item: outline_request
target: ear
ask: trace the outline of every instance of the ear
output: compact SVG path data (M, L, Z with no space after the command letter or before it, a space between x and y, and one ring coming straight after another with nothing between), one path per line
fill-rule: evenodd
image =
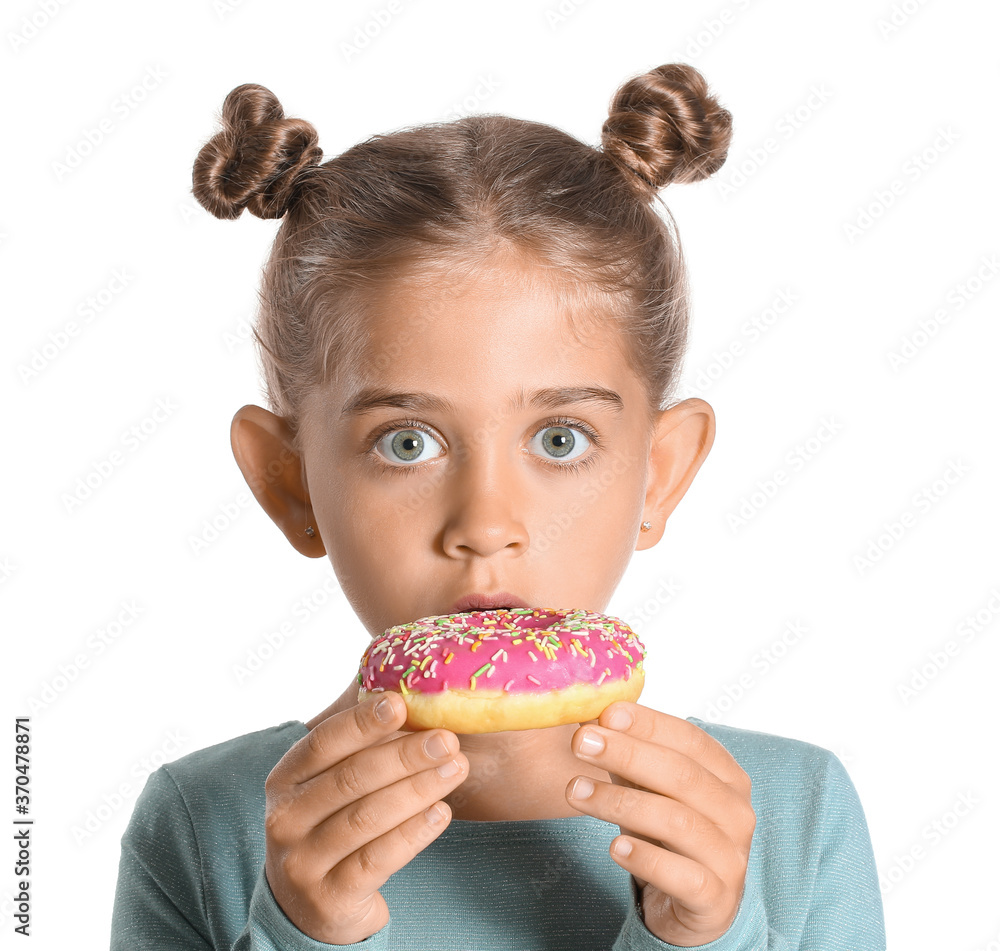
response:
M310 557L321 557L326 554L310 504L301 457L294 447L294 437L285 419L255 405L245 405L236 412L231 425L231 444L236 461L256 499L297 551ZM304 530L311 525L317 533L314 538L307 535Z
M684 401L661 413L654 428L649 464L650 470L642 519L652 522L650 532L640 532L636 550L643 550L654 546L662 536L666 522L687 490L708 454L714 441L715 431L714 409L704 400L693 398Z

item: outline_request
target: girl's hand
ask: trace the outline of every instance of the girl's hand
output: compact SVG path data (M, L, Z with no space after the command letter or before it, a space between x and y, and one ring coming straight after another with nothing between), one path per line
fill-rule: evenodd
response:
M587 792L586 781L573 780L567 788L568 802L578 810L619 825L623 834L612 842L612 857L634 877L640 890L643 918L647 929L663 941L681 946L703 945L723 935L735 919L741 899L756 817L751 804L749 777L720 743L690 722L622 700L607 707L597 721L587 721L574 735L570 745L578 757L608 771L614 784L595 781L590 796L572 797ZM603 741L603 750L584 753L583 739L592 735ZM628 855L616 851L631 845Z
M378 888L441 834L451 819L451 809L441 801L467 777L468 762L453 731L439 730L394 734L406 720L403 698L388 692L326 719L292 747L275 766L266 780L266 878L277 903L297 928L317 941L333 944L352 944L377 933L389 920L389 911ZM424 814L433 805L442 817L433 825ZM388 720L376 717L377 705L388 701ZM438 767L454 767L450 776L440 775Z

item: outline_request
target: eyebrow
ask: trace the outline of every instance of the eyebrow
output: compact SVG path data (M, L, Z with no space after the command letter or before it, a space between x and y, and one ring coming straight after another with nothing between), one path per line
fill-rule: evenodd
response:
M457 412L452 401L431 394L411 392L392 392L380 387L368 387L363 389L347 402L340 414L341 419L353 415L359 415L379 407L392 407L418 411ZM592 385L576 387L553 387L537 390L526 401L523 389L507 401L507 409L514 411L523 409L527 404L552 409L563 405L582 402L593 402L605 406L620 416L624 409L622 397L616 392L601 386Z

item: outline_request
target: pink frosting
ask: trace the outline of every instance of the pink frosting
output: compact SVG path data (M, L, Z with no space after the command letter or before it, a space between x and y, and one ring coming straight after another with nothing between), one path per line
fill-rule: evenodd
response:
M370 692L389 689L401 692L434 693L453 688L503 690L513 693L547 691L583 682L598 685L611 681L631 678L633 671L641 670L646 651L636 634L621 619L596 613L550 609L515 608L478 611L427 617L391 628L369 645L361 660L357 683Z

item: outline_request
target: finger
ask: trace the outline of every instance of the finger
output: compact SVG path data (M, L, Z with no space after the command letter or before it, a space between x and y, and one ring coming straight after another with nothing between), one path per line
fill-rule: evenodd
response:
M468 760L461 754L454 760L459 769L449 776L442 776L437 769L431 769L381 790L342 810L318 827L303 845L301 860L304 867L321 865L325 885L334 889L354 891L363 896L379 888L394 871L398 871L447 827L451 817L450 807L441 800L457 787L468 776ZM434 807L431 816L427 811Z
M673 852L703 864L722 877L744 862L742 851L726 832L695 809L663 796L645 791L594 781L591 790L586 783L578 784L574 780L566 787L570 805L595 817L618 825L638 834L635 838L659 848L661 843Z
M374 893L383 886L391 875L400 870L429 845L448 827L452 813L446 804L438 803L435 807L436 818L433 824L423 812L406 820L390 832L367 843L327 873L322 882L324 896L349 896L350 900L356 901Z
M709 820L735 833L741 833L753 816L748 794L734 785L728 785L715 773L688 755L675 749L597 726L578 731L571 740L571 749L582 761L594 764L608 771L617 784L643 789L671 798L703 813ZM588 739L603 745L601 749L589 753ZM619 784L616 777L626 781Z
M455 734L446 730L432 730L414 734L402 734L385 743L380 743L352 754L311 779L296 786L285 797L271 796L270 813L284 812L294 830L291 834L298 837L326 820L332 815L376 792L431 768L445 765L461 755L459 740ZM271 815L271 826L281 825L280 816ZM271 837L280 840L282 834L276 831Z
M662 746L671 748L703 765L725 783L749 791L749 778L729 751L705 731L686 720L628 701L617 701L604 709L599 718L599 723L602 727L626 734ZM624 726L617 726L618 715L623 715Z
M615 862L639 881L644 881L673 899L673 915L689 928L696 929L703 923L716 922L721 914L730 912L735 900L731 888L713 871L694 860L629 836L619 836L611 844L610 853ZM731 918L721 926L720 935L731 925ZM678 901L683 905L683 910L676 907ZM646 915L647 926L652 923Z
M386 691L383 696L366 701L323 721L290 748L268 776L268 783L273 787L294 785L308 781L335 763L397 731L405 720L406 710L404 701L394 692ZM388 717L383 720L375 711ZM381 703L387 703L389 707L380 707Z

